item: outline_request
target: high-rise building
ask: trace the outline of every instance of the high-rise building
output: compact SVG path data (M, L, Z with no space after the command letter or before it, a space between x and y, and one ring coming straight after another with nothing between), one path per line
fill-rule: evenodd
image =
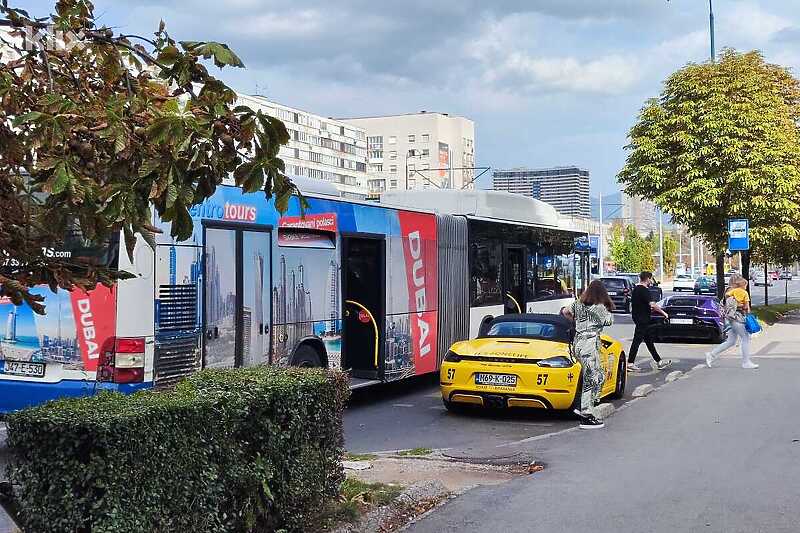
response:
M417 113L383 116L344 118L340 120L366 131L368 152L368 189L374 194L393 189L450 188L454 189L473 188L475 157L475 123L470 119L445 113L421 111Z
M282 147L279 154L285 163L288 174L324 180L334 183L342 196L355 199L364 199L367 195L367 160L366 137L364 129L338 120L328 118L273 102L261 96L253 96L239 94L239 103L283 121L290 135L289 143Z
M531 196L552 205L560 214L581 218L589 218L591 214L589 191L589 171L575 166L566 166L540 169L518 168L493 171L493 189Z
M630 224L636 227L636 228L641 235L646 235L652 232L658 232L658 220L656 207L652 202L631 196L623 193L622 197L623 211L623 218L626 224Z

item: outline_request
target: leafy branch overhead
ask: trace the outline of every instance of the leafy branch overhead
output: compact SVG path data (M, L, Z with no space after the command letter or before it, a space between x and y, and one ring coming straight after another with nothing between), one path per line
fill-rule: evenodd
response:
M170 225L171 235L182 241L193 233L189 209L209 197L227 176L248 192L262 191L283 210L297 189L287 177L278 149L290 139L282 121L237 104L236 92L207 71L206 59L218 67L245 67L242 61L227 45L215 42L175 41L161 21L152 38L119 34L95 21L92 3L87 0L58 0L49 20L37 18L0 0L0 51L0 199L0 250L6 257L0 275L0 295L10 296L16 304L26 301L41 313L42 305L27 289L42 283L55 287L92 289L97 282L109 285L126 274L86 261L55 259L42 251L64 245L65 229L80 235L83 241L101 245L122 230L128 254L132 254L137 232L153 246L153 211ZM51 32L62 39L29 39L35 33Z
M758 52L741 53L726 49L716 62L688 65L668 78L659 98L647 101L629 135L627 162L618 177L627 193L654 201L677 223L685 225L715 248L719 258L726 249L727 219L742 217L751 220L751 236L756 249L766 250L800 243L800 100L800 84L786 68L766 63Z

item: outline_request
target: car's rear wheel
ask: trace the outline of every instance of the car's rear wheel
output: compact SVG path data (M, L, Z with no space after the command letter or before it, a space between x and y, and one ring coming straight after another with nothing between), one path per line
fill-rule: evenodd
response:
M443 404L447 411L454 413L463 413L466 408L464 404L460 404L456 402L452 402L444 399L442 399Z
M615 390L611 397L614 400L623 398L627 381L627 366L625 352L620 352L617 372L617 376Z

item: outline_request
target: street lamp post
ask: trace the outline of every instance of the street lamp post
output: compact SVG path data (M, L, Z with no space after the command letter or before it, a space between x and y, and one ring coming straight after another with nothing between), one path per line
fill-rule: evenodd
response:
M713 62L715 59L715 37L714 18L712 0L709 0L709 13L710 35L711 59Z

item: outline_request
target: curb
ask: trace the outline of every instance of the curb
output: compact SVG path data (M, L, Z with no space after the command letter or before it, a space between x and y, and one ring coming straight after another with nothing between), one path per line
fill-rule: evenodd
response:
M631 396L635 398L642 397L646 396L654 391L655 387L651 384L642 384L635 388Z
M677 370L668 374L665 378L665 382L668 383L675 381L683 375L682 371Z
M608 418L613 415L616 409L614 405L610 403L602 403L595 407L595 411L598 417L602 419Z
M690 371L690 372L694 372L699 370L702 369L707 368L707 365L703 363L702 363L695 365Z

